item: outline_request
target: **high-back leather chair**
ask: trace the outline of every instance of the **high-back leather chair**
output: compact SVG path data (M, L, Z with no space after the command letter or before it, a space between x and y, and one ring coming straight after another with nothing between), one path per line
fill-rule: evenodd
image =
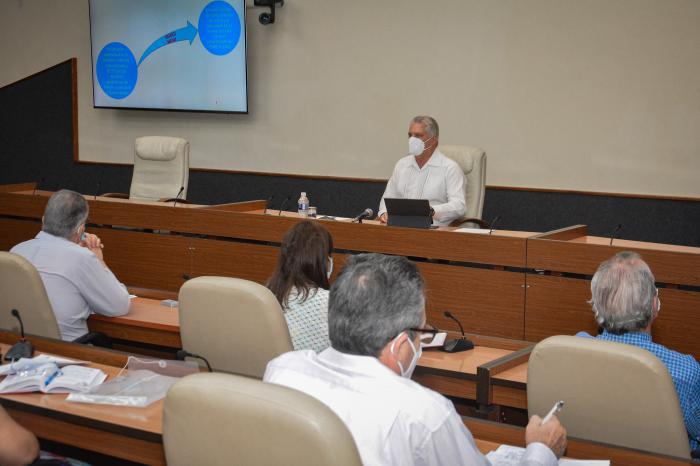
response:
M184 139L176 137L152 136L148 136L135 139L134 154L134 166L129 198L140 200L159 200L171 198L175 198L183 187L185 188L180 194L179 199L186 199L189 174L189 143Z
M646 350L630 345L572 336L555 336L546 339L536 345L530 356L528 367L527 396L529 414L545 415L557 400L565 400L565 406L558 416L570 436L690 459L689 441L675 387L666 366L655 356Z
M213 373L202 373L185 377L170 388L164 403L163 438L166 459L169 466L210 465L275 465L300 466L315 465L358 466L362 464L352 436L342 420L325 405L311 396L290 388L236 375Z
M59 327L40 275L34 266L22 256L7 252L0 252L0 328L20 332L18 320L10 314L12 309L17 309L23 321L26 333L45 337L61 339Z
M252 281L225 277L198 277L188 281L180 288L179 297L180 329L183 349L207 358L214 370L234 373L253 377L262 378L268 362L281 354L293 350L292 344L285 318L278 301L269 289Z
M456 221L460 226L469 227L485 226L484 222L480 221L482 214L485 194L486 174L486 154L484 150L480 148L457 145L441 145L439 148L444 155L453 160L458 164L464 173L466 180L465 195L466 209L466 213L465 217Z

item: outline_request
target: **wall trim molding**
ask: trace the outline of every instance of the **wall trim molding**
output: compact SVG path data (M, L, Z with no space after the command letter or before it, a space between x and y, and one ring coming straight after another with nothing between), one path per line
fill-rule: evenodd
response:
M700 197L694 197L659 195L603 192L547 188L537 188L510 186L487 185L485 189L494 190L539 192L576 195L630 198L664 200L679 201L700 202ZM389 180L385 179L363 178L345 177L318 175L311 175L280 173L234 170L202 168L190 167L190 171L194 172L260 176L271 177L279 177L305 179L345 182L357 182L385 184ZM75 162L80 164L95 165L118 166L122 167L133 166L133 163L107 162L88 161L80 160Z

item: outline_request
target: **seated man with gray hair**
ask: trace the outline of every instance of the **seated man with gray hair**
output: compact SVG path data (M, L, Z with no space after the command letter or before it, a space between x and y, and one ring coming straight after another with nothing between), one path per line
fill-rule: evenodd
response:
M652 341L651 331L653 323L662 308L654 276L639 254L632 252L620 252L600 265L592 279L591 286L592 297L590 301L594 313L595 319L602 331L596 338L609 341L634 345L650 352L662 361L668 369L677 392L689 437L691 450L697 450L700 444L700 365L694 357L676 352ZM583 331L578 336L592 337Z
M364 465L488 465L489 461L478 450L474 440L450 401L441 395L409 379L421 354L420 343L426 325L424 283L416 266L403 257L364 254L351 257L330 290L328 319L331 347L318 354L310 350L289 352L269 362L264 381L290 387L306 393L327 405L344 421L354 439ZM538 416L532 416L526 431L527 448L521 464L554 465L566 447L566 433L556 417L544 424Z
M87 319L92 312L108 316L121 316L127 313L130 305L129 294L125 286L119 282L104 261L101 240L95 235L84 232L88 214L88 203L81 194L68 190L60 190L51 196L46 206L42 220L42 231L33 239L19 244L12 248L11 252L22 256L35 266L41 277L58 323L59 329L63 340L71 341L88 334Z
M427 116L416 116L411 120L408 132L408 154L397 162L381 199L377 218L385 224L388 219L384 198L428 199L431 208L433 223L437 225L448 225L452 221L466 215L465 188L467 181L461 168L455 161L445 156L438 148L439 126L434 118Z

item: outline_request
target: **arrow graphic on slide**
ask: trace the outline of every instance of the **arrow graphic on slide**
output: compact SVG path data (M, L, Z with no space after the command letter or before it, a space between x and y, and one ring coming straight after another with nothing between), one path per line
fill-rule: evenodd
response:
M191 45L198 32L198 30L187 20L187 26L168 33L156 40L145 50L140 59L137 66L138 66L152 53L160 48L175 42L184 41L189 41Z

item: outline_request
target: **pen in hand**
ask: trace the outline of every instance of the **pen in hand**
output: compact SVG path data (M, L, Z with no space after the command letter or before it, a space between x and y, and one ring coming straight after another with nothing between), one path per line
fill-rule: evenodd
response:
M547 422L551 419L554 414L558 413L562 409L564 405L564 400L559 400L561 401L556 402L549 412L547 414L543 419L541 423L541 425L545 424Z

